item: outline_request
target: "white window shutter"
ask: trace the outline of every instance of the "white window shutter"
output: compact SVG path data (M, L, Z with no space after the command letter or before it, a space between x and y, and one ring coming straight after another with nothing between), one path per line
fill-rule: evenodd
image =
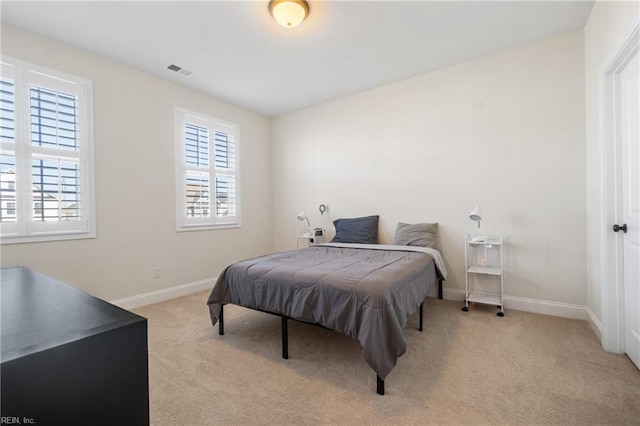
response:
M93 201L92 110L91 82L77 77L61 73L19 60L3 57L0 91L0 105L2 116L0 123L0 175L2 179L0 221L3 243L95 237L95 218ZM16 209L6 209L10 202Z
M198 114L176 108L176 175L178 180L176 184L178 205L176 205L178 230L187 230L222 227L234 227L240 225L238 179L239 179L236 154L237 150L237 126Z

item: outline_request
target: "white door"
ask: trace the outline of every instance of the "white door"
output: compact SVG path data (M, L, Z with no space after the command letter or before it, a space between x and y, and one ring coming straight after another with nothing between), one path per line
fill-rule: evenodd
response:
M618 231L619 237L623 239L624 263L623 279L624 283L624 293L625 351L632 361L640 368L640 141L640 110L639 106L640 90L640 77L639 54L635 53L634 57L620 73L621 93L621 121L623 212L623 222L626 226L627 232Z

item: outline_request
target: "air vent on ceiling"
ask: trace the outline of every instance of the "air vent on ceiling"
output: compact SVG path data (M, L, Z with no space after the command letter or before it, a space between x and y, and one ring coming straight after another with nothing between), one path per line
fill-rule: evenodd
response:
M169 70L180 74L186 77L190 76L193 72L189 70L183 68L179 66L174 64L171 64L167 66Z

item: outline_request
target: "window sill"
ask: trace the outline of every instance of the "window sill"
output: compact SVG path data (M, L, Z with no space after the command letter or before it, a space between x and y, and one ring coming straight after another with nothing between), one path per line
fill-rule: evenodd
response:
M96 232L85 232L83 233L72 233L40 234L8 236L0 236L0 245L21 244L28 243L47 242L60 241L84 239L96 239Z
M228 229L240 228L242 224L238 223L228 223L230 224L204 225L190 225L180 226L176 228L176 232L180 232L201 231L205 230Z

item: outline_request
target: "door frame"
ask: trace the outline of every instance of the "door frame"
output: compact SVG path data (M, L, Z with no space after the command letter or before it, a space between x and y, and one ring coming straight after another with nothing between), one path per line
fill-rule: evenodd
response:
M615 49L609 61L603 66L600 79L601 89L600 115L601 119L601 193L600 236L601 246L600 250L602 302L601 321L602 347L609 352L625 353L624 320L623 244L622 238L612 231L613 225L622 219L622 176L620 104L620 73L640 49L640 21L635 21Z

